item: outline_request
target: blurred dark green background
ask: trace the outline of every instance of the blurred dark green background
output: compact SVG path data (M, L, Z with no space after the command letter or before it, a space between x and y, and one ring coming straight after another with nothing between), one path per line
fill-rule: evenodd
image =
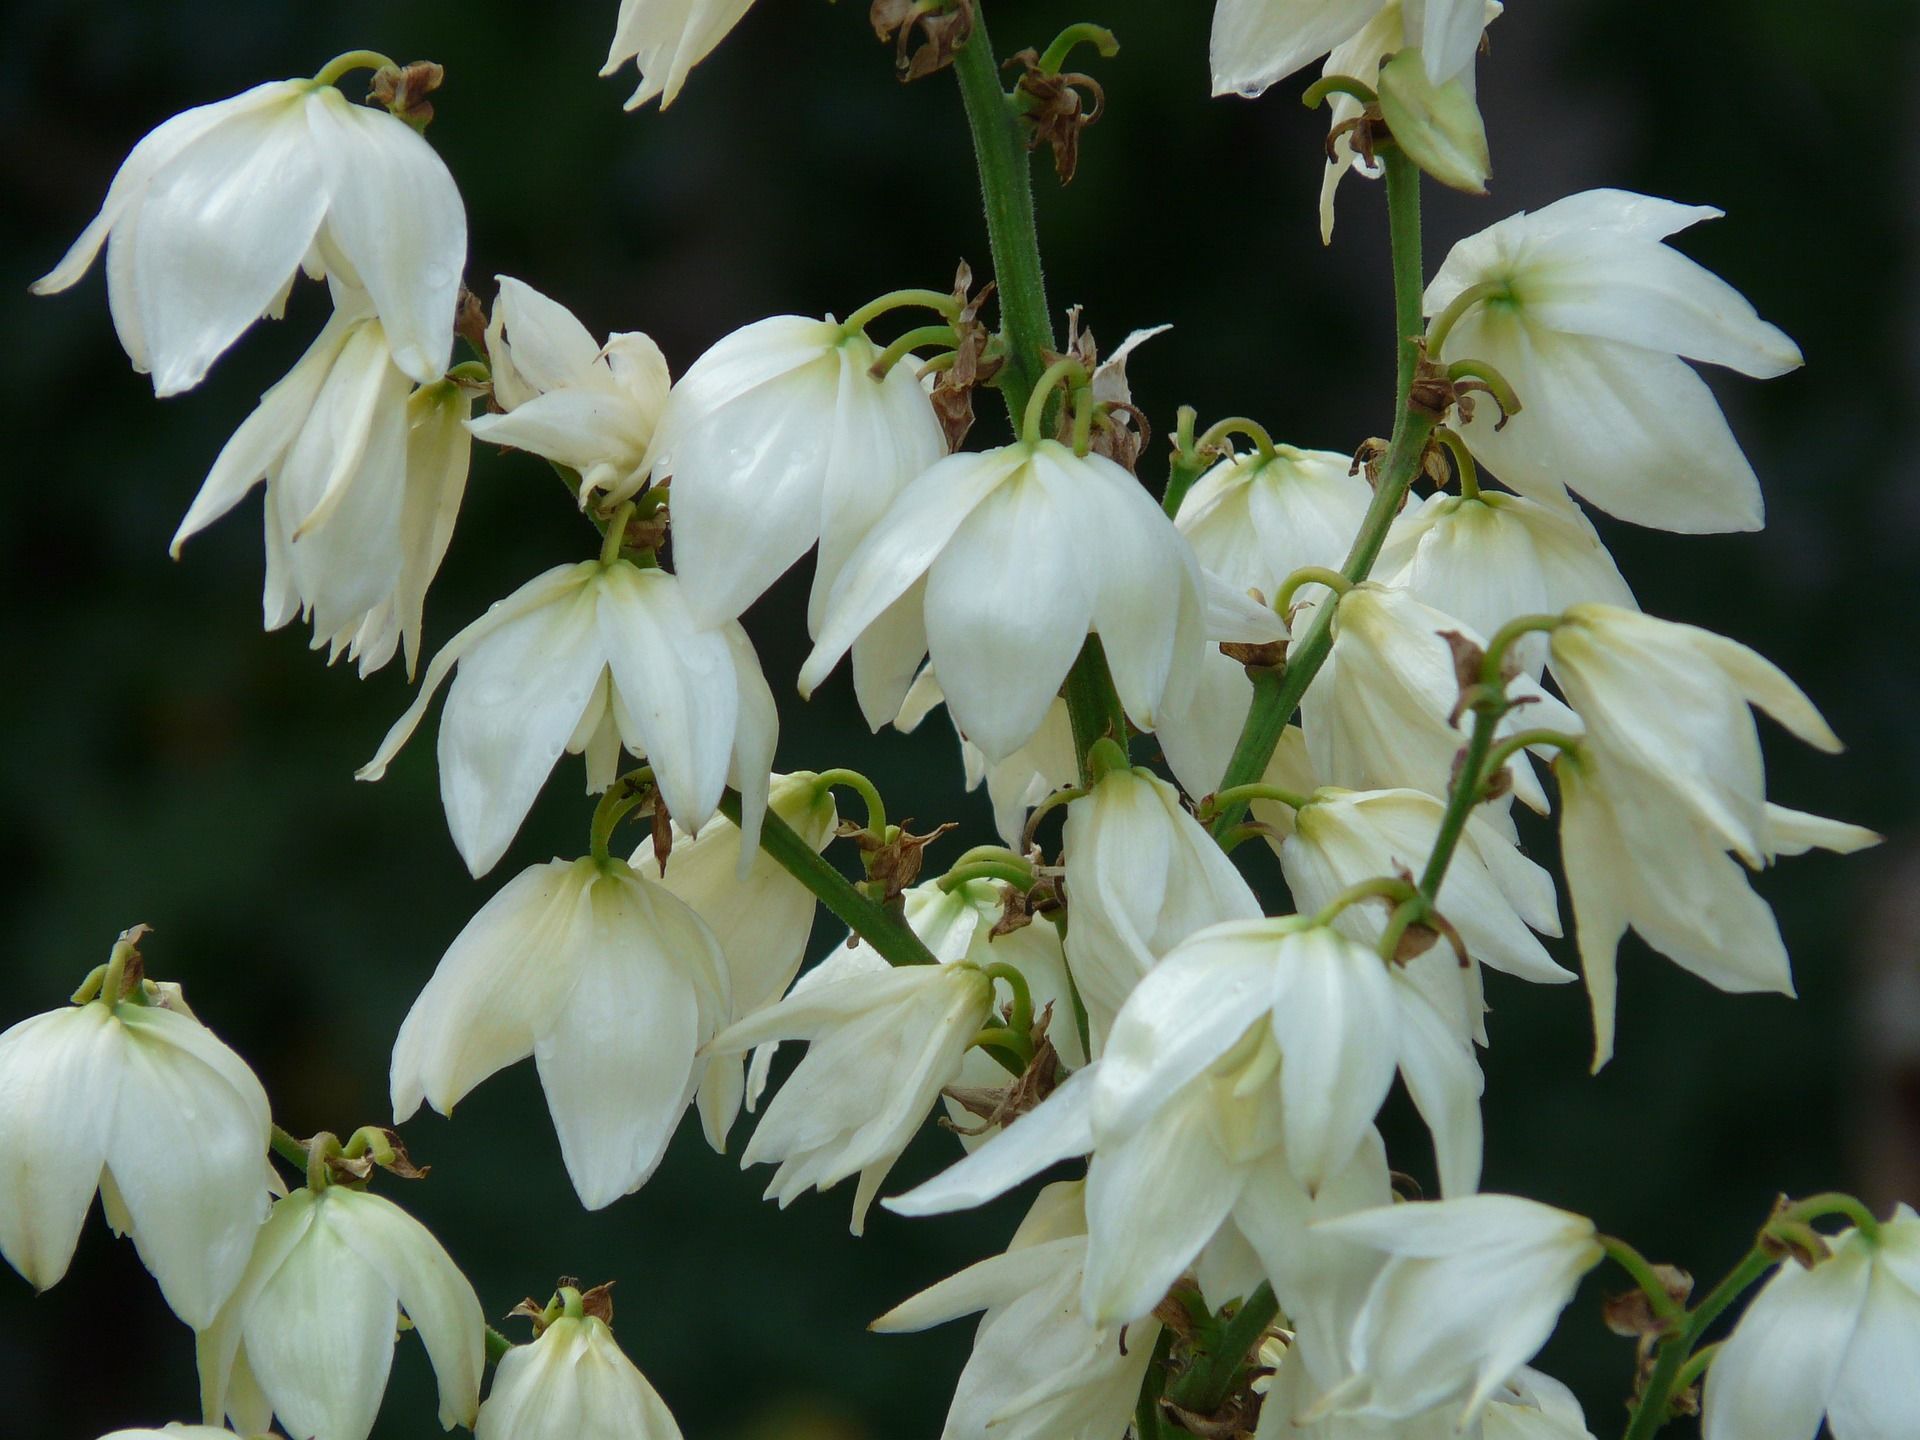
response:
M407 697L397 666L364 684L309 653L301 632L258 633L261 544L252 503L169 562L164 544L223 440L319 327L324 300L305 286L285 324L260 326L193 395L158 404L115 347L98 275L58 300L25 294L87 220L130 144L167 115L364 45L448 67L432 137L463 187L472 220L471 279L512 272L572 305L593 330L647 329L679 369L733 326L776 311L844 312L883 289L945 283L960 255L988 269L958 97L946 76L902 90L855 0L764 0L667 113L621 113L633 76L596 81L615 4L11 1L0 52L0 385L10 446L0 504L0 589L5 593L0 1025L58 1003L128 923L154 924L148 957L257 1068L296 1133L383 1119L390 1037L447 941L514 868L584 844L578 762L563 765L507 862L476 886L448 844L425 740L376 788L350 780ZM1906 0L1520 0L1497 26L1482 86L1497 166L1493 201L1437 196L1429 208L1429 269L1452 240L1512 211L1603 183L1723 206L1731 217L1682 240L1804 344L1810 367L1779 383L1719 385L1770 498L1764 535L1690 539L1605 527L1647 608L1750 640L1807 683L1853 750L1832 761L1767 736L1778 799L1879 826L1892 843L1855 862L1810 857L1761 878L1795 953L1803 999L1722 997L1630 945L1619 1060L1591 1080L1582 997L1494 979L1487 1182L1583 1210L1659 1257L1715 1273L1742 1250L1775 1191L1847 1186L1920 1200L1920 979L1916 978L1914 558L1920 511L1910 426L1915 392L1915 8ZM1019 1205L936 1223L877 1214L863 1242L847 1236L844 1189L778 1213L688 1125L650 1186L604 1213L583 1215L566 1182L530 1065L484 1085L451 1125L427 1114L406 1132L433 1177L399 1195L439 1232L496 1317L564 1274L619 1281L619 1335L696 1438L933 1437L969 1338L966 1324L916 1338L869 1338L864 1323L900 1297L1002 1245ZM1003 54L1083 18L1110 22L1126 49L1097 68L1112 104L1065 193L1044 173L1038 191L1054 303L1080 302L1109 345L1134 326L1174 322L1133 364L1136 397L1163 431L1179 403L1263 418L1281 439L1344 450L1387 426L1391 371L1381 195L1349 180L1336 247L1323 252L1313 223L1324 121L1297 106L1298 81L1255 103L1208 100L1203 0L991 0ZM96 1219L65 1282L42 1299L0 1272L0 1433L58 1440L192 1415L192 1339ZM901 813L986 827L983 804L961 799L950 733L867 740L842 679L804 708L790 690L804 642L792 580L747 619L784 706L783 765L862 764ZM483 454L427 621L434 644L539 568L584 553L591 537L536 462ZM1599 1329L1591 1281L1545 1362L1579 1387L1599 1434L1617 1433L1628 1348ZM403 1342L381 1437L434 1433L424 1359ZM901 1165L902 1183L943 1164L950 1141L933 1135ZM1424 1139L1396 1107L1401 1164L1426 1170Z

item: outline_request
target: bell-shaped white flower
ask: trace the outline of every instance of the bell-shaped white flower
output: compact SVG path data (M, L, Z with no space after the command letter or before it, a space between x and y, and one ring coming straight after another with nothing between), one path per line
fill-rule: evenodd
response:
M1284 1353L1264 1398L1255 1440L1464 1440L1594 1440L1578 1400L1564 1384L1530 1367L1521 1367L1464 1425L1454 1405L1442 1405L1407 1418L1390 1421L1346 1413L1323 1414L1318 1405L1324 1393L1304 1362L1310 1359L1297 1339ZM1331 1243L1328 1236L1315 1235L1316 1243Z
M1175 522L1205 569L1239 589L1252 590L1272 601L1289 575L1308 566L1338 567L1351 548L1371 499L1370 486L1354 469L1351 456L1279 445L1269 455L1256 450L1227 457L1203 474L1182 500Z
M1148 1313L1230 1219L1279 1285L1306 1233L1314 1193L1386 1175L1370 1125L1398 1069L1434 1134L1443 1186L1451 1194L1473 1189L1480 1166L1479 1074L1470 1043L1418 985L1351 940L1291 918L1219 924L1187 940L1141 981L1120 1013L1102 1056L1000 1135L918 1190L884 1203L898 1213L921 1216L979 1204L1062 1159L1091 1152L1087 1207L1092 1241L1084 1287L1085 1310L1097 1325L1126 1323Z
M524 282L502 275L487 334L493 393L505 413L477 416L468 426L478 439L538 455L580 474L582 499L602 491L624 498L641 488L651 464L651 443L669 394L670 378L666 360L653 340L640 332L615 333L601 346L570 311Z
M707 822L727 784L739 790L747 842L757 845L778 725L777 711L751 644L736 622L707 630L694 619L674 575L615 559L555 567L527 583L451 639L429 665L418 695L356 778L377 781L420 723L437 689L459 663L441 721L438 749L442 798L455 844L475 876L485 873L501 858L561 753L585 753L590 791L602 790L616 778L621 748L648 759L671 814L695 829Z
M807 984L805 975L784 1000L728 1027L708 1048L713 1055L737 1054L776 1041L805 1039L809 1050L763 1114L742 1156L742 1167L764 1161L778 1164L766 1193L783 1207L809 1188L825 1189L858 1173L851 1229L858 1236L877 1190L939 1097L958 1074L966 1051L991 1012L994 984L976 964L962 961L892 968L876 973L856 964L826 983ZM975 927L970 907L954 911L970 937Z
M1591 1220L1518 1197L1488 1194L1395 1205L1319 1223L1314 1232L1369 1246L1389 1255L1356 1321L1351 1343L1355 1377L1343 1390L1323 1399L1323 1407L1399 1419L1457 1400L1456 1427L1464 1426L1544 1344L1582 1276L1604 1255Z
M267 578L262 602L266 629L279 629L298 615L312 618L315 644L356 659L363 676L384 665L404 641L409 674L417 663L424 599L450 541L468 475L471 443L463 425L472 403L457 382L439 379L414 391L389 354L382 321L370 311L365 295L335 285L339 308L292 373L271 389L222 450L171 542L176 559L185 541L226 513L264 479Z
M1313 769L1324 783L1355 789L1415 788L1440 797L1448 794L1454 761L1472 717L1448 723L1461 689L1447 634L1484 646L1484 636L1464 622L1420 602L1405 590L1370 583L1358 585L1334 601L1333 638L1329 657L1302 702L1302 725ZM1535 727L1575 731L1580 723L1566 708L1523 677L1509 683L1509 696L1528 701L1501 721L1500 736ZM1529 762L1517 756L1507 766L1515 795L1536 811L1546 811L1546 797Z
M1882 1226L1877 1244L1852 1227L1830 1239L1831 1257L1809 1268L1784 1263L1749 1305L1708 1371L1703 1406L1704 1440L1815 1440L1823 1417L1834 1440L1894 1440L1912 1433L1920 1406L1920 1216L1903 1203Z
M1348 76L1377 89L1382 64L1405 46L1411 33L1425 28L1419 0L1403 6L1402 0L1390 0L1360 30L1331 50L1323 67L1323 77ZM1339 184L1350 171L1377 180L1384 171L1377 158L1372 160L1355 145L1352 122L1360 118L1364 108L1359 98L1339 91L1327 96L1329 115L1328 157L1320 196L1320 225L1323 244L1331 244L1335 218L1334 203ZM1476 97L1476 67L1470 62L1458 71L1457 78L1470 102ZM1483 0L1481 27L1483 31L1505 11L1499 0ZM1408 10L1419 16L1410 22Z
M424 1343L437 1379L442 1427L475 1423L487 1330L481 1306L468 1280L425 1226L383 1196L335 1185L320 1191L302 1189L277 1203L258 1233L244 1277L213 1323L196 1337L204 1419L211 1425L228 1416L243 1435L266 1431L275 1415L292 1440L366 1440L373 1427L391 1367L398 1319L403 1315Z
M1066 957L1087 1013L1094 1054L1100 1054L1116 1016L1139 982L1161 959L1195 932L1222 921L1258 919L1261 907L1231 859L1183 806L1178 790L1144 769L1114 768L1068 805L1063 840L1072 920L1066 938Z
M1426 314L1458 316L1433 347L1436 362L1476 359L1492 365L1510 382L1525 408L1502 423L1499 406L1484 403L1459 430L1471 450L1517 491L1552 501L1570 489L1622 520L1683 533L1759 529L1764 515L1759 486L1712 393L1685 360L1725 366L1757 378L1774 378L1802 364L1799 348L1728 284L1661 241L1721 212L1616 190L1595 190L1510 218L1456 244L1425 293Z
M1080 1298L1088 1250L1083 1182L1061 1182L1043 1188L1003 1254L984 1260L910 1298L872 1323L871 1329L884 1333L912 1333L979 1311L984 1311L940 1436L942 1440L1106 1440L1125 1432L1159 1334L1159 1322L1150 1318L1128 1327L1125 1336L1093 1327L1081 1309Z
M1244 665L1211 647L1199 667L1196 683L1185 704L1168 707L1155 734L1174 777L1191 796L1206 796L1219 788L1239 740L1255 694ZM1311 792L1317 784L1300 727L1291 725L1284 730L1260 782L1298 793ZM1257 800L1252 808L1256 819L1283 834L1291 825L1291 810L1271 802Z
M930 655L956 727L992 761L1004 759L1035 736L1089 632L1100 635L1119 700L1134 723L1151 729L1162 704L1177 702L1191 688L1208 623L1207 592L1191 549L1129 471L1100 455L1078 456L1057 441L1044 440L946 457L908 484L846 562L832 588L813 651L800 672L801 694L808 694L864 634L871 645L868 682L855 681L864 714L876 729L896 716L923 655Z
M1438 493L1412 506L1396 520L1373 571L1380 583L1405 589L1424 604L1458 618L1486 636L1521 616L1560 612L1576 604L1593 602L1630 610L1638 608L1629 587L1590 522L1576 506L1487 491L1471 497ZM1521 636L1509 651L1536 680L1546 660L1547 637L1532 633Z
M332 275L369 293L396 366L421 385L439 379L451 356L455 305L467 244L465 212L453 180L435 151L413 128L384 110L349 103L337 88L310 79L271 82L173 117L142 139L116 173L101 209L53 271L34 283L35 294L57 293L79 281L105 244L110 306L123 349L162 397L189 389L257 318L278 311L299 267Z
M475 1440L681 1440L681 1431L661 1397L620 1347L608 1325L595 1315L567 1312L552 1321L530 1344L514 1346L502 1357L474 1428Z
M653 1172L703 1073L695 1055L726 1019L729 1001L725 958L710 928L686 903L621 862L555 861L525 869L489 900L455 939L401 1026L392 1057L391 1094L396 1124L412 1116L424 1100L443 1115L487 1076L530 1055L534 1056L570 1177L584 1205L596 1210L639 1188Z
M1420 48L1430 80L1438 86L1470 70L1487 19L1483 0L1306 0L1217 0L1213 21L1210 56L1214 95L1255 95L1337 48L1354 41L1387 10L1398 12L1396 29L1390 48Z
M67 1271L96 1189L115 1233L129 1235L175 1313L196 1329L209 1323L238 1283L267 1207L265 1162L270 1124L267 1096L249 1067L163 988L143 984L115 1003L103 998L25 1019L0 1035L0 1254L39 1291L55 1285Z
M809 610L809 633L818 633L829 592L848 558L899 492L947 451L944 436L912 357L902 359L880 380L868 373L881 353L861 330L799 316L775 316L738 329L701 355L673 387L655 437L655 480L670 479L675 563L686 582L694 611L710 623L736 617L818 541L819 553Z
M1296 906L1303 913L1315 913L1348 887L1371 878L1406 873L1419 877L1431 855L1445 810L1444 802L1424 792L1407 789L1355 792L1329 788L1316 791L1296 814L1291 833L1279 848L1281 866ZM1561 933L1554 882L1549 872L1524 856L1486 820L1470 815L1438 892L1437 909L1454 925L1473 960L1541 984L1567 982L1576 978L1548 955L1533 932L1556 937ZM1335 927L1365 943L1376 943L1384 934L1388 912L1378 904L1346 906L1334 919Z
M1020 849L1030 810L1053 792L1078 782L1078 761L1066 702L1056 697L1032 738L1001 760L993 761L956 729L961 750L965 787L970 793L984 785L993 809L996 832L1009 847ZM892 723L902 733L913 733L931 710L945 702L932 666L922 666Z
M160 1429L120 1429L102 1437L101 1440L235 1440L234 1432L224 1427L193 1425L172 1422Z
M707 925L720 945L731 990L731 1003L723 1024L774 1005L792 984L801 966L818 904L812 893L761 849L746 851L740 829L720 814L691 835L675 821L669 862L663 875L651 840L636 849L629 863L641 880L657 882L692 908ZM831 791L811 771L772 776L768 808L818 853L834 838L838 817ZM722 1150L744 1095L743 1061L736 1055L710 1055L704 1062L696 1099L707 1138L716 1150Z
M600 73L610 77L631 59L640 71L640 85L624 106L631 111L658 97L663 109L676 99L692 67L705 58L744 16L754 0L622 0L608 59Z

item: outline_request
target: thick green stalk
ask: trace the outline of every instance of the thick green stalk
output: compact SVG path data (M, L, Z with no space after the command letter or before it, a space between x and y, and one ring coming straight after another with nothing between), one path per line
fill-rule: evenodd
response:
M1411 409L1408 402L1420 355L1419 335L1424 281L1418 168L1395 147L1382 151L1386 174L1395 297L1397 364L1394 430L1370 506L1341 571L1354 584L1367 578L1420 465L1438 417ZM1256 675L1254 698L1240 738L1219 788L1223 790L1260 781L1285 728L1331 650L1334 603L1319 604L1305 634L1292 640L1284 668ZM1216 838L1224 836L1240 823L1246 806L1233 804L1223 809L1211 827Z
M1016 430L1044 362L1041 355L1055 348L1038 242L1030 176L1031 162L1012 101L1002 85L981 5L976 5L973 32L956 54L954 68L964 102L976 156L1007 353L999 384Z
M1090 635L1069 673L1063 691L1073 735L1081 784L1090 787L1094 782L1091 754L1094 746L1103 738L1111 739L1125 752L1128 739L1128 723L1111 680L1099 636Z
M764 817L760 840L761 849L794 877L893 966L934 964L938 962L907 924L853 885L771 809ZM722 798L719 809L736 825L740 824L740 797L730 790Z
M1219 1411L1232 1392L1234 1380L1279 1313L1277 1301L1270 1285L1263 1282L1223 1327L1216 1350L1185 1374L1172 1390L1173 1401L1195 1414L1209 1417Z
M1480 800L1484 786L1482 775L1500 718L1499 709L1489 708L1478 711L1464 758L1459 765L1444 814L1420 882L1421 893L1429 903L1434 901L1468 819Z

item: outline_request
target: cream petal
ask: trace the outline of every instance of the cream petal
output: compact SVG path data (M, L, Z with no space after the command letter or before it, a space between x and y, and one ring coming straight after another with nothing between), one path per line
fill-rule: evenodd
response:
M1090 1113L1097 1062L1071 1074L1046 1101L944 1172L905 1194L881 1200L884 1208L905 1216L924 1216L971 1208L1004 1193L1061 1160L1087 1154L1094 1148Z
M1749 1305L1708 1371L1703 1400L1704 1440L1814 1440L1856 1340L1875 1275L1865 1248L1855 1244L1809 1271L1791 1263L1782 1265ZM1840 1440L1855 1440L1855 1436L1835 1426Z

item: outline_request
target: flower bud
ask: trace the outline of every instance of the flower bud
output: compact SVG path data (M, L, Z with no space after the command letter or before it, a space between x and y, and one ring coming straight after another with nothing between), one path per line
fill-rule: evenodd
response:
M475 1440L681 1440L681 1432L665 1403L617 1343L609 1326L593 1315L564 1315L552 1321L530 1344L512 1347L501 1360L474 1429Z

